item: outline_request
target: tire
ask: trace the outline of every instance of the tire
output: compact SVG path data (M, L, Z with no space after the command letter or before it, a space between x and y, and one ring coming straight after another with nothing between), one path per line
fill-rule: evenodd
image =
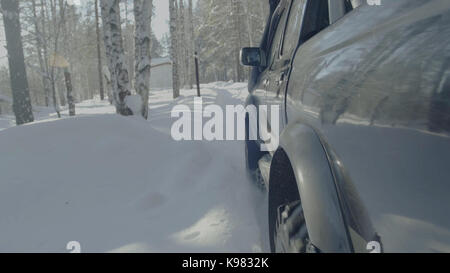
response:
M277 218L274 224L274 228L271 234L271 251L275 253L304 253L311 252L311 245L309 239L308 232L302 206L300 200L285 204L280 205L277 209Z
M272 253L279 252L295 253L314 252L318 252L316 248L310 242L306 223L294 173L291 165L284 151L280 150L275 153L271 168L269 192L269 204L268 208L270 249Z

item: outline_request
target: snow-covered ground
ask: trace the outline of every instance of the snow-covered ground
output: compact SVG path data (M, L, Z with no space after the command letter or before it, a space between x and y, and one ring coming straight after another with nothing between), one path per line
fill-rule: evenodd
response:
M39 108L35 114L37 121L24 126L16 127L12 116L0 116L0 252L68 252L66 246L69 241L79 241L83 252L267 252L266 209L266 195L257 190L246 177L244 160L243 141L174 141L170 134L172 124L175 120L170 114L173 106L181 103L192 106L196 90L182 90L180 98L173 101L171 91L153 92L150 98L150 119L146 121L139 117L123 117L115 114L115 109L106 102L91 100L77 104L77 117L71 119L65 111L61 120L49 109ZM240 83L221 83L202 85L203 104L242 104L247 95L246 84Z

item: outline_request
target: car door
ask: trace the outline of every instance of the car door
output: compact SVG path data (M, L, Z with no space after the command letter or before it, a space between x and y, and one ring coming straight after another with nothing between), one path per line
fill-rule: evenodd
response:
M278 57L281 40L283 36L290 4L292 0L282 0L277 7L271 19L270 24L271 24L267 41L267 50L266 54L267 64L266 68L259 77L257 86L253 92L254 100L255 100L254 104L259 106L259 116L261 123L267 121L267 117L270 117L270 114L267 110L271 107L267 107L267 103L266 99L268 90L273 89L276 84L274 68L274 63L277 61ZM261 140L265 143L265 137L259 134ZM261 148L265 151L264 147Z
M286 2L286 10L285 15L282 19L283 26L279 28L277 35L279 40L276 48L273 48L272 57L268 71L269 85L268 83L265 99L268 111L268 120L270 131L270 135L271 139L278 138L286 123L285 106L285 92L288 80L288 77L291 66L291 61L299 41L304 12L307 0L290 0ZM273 124L273 121L277 121L279 124Z
M266 90L267 91L271 83L271 64L275 58L277 53L282 33L284 29L285 22L286 18L286 2L291 0L281 0L279 4L275 9L269 21L269 30L267 36L266 43L261 47L266 50L265 55L267 61L267 65L258 77L256 86L252 92L253 99L257 100L256 107L265 103Z

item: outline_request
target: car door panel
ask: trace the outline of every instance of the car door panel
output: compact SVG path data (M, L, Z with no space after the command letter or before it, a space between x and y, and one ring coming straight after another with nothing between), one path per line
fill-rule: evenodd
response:
M270 79L271 83L268 88L266 94L266 101L268 110L269 124L271 135L271 140L279 137L287 121L285 113L285 92L290 72L292 57L299 41L302 21L307 0L291 0L286 3L286 15L284 19L285 25L280 34L280 44L278 45L276 57L270 67ZM271 124L272 115L278 115L277 124ZM273 113L272 111L277 111L277 113Z

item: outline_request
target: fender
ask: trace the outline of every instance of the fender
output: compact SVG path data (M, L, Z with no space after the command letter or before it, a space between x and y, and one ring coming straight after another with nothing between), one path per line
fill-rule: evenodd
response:
M338 195L335 183L326 153L319 138L312 128L306 125L299 123L294 123L287 126L280 137L280 146L285 152L291 163L296 180L304 212L310 239L314 245L324 252L354 252L342 212Z

